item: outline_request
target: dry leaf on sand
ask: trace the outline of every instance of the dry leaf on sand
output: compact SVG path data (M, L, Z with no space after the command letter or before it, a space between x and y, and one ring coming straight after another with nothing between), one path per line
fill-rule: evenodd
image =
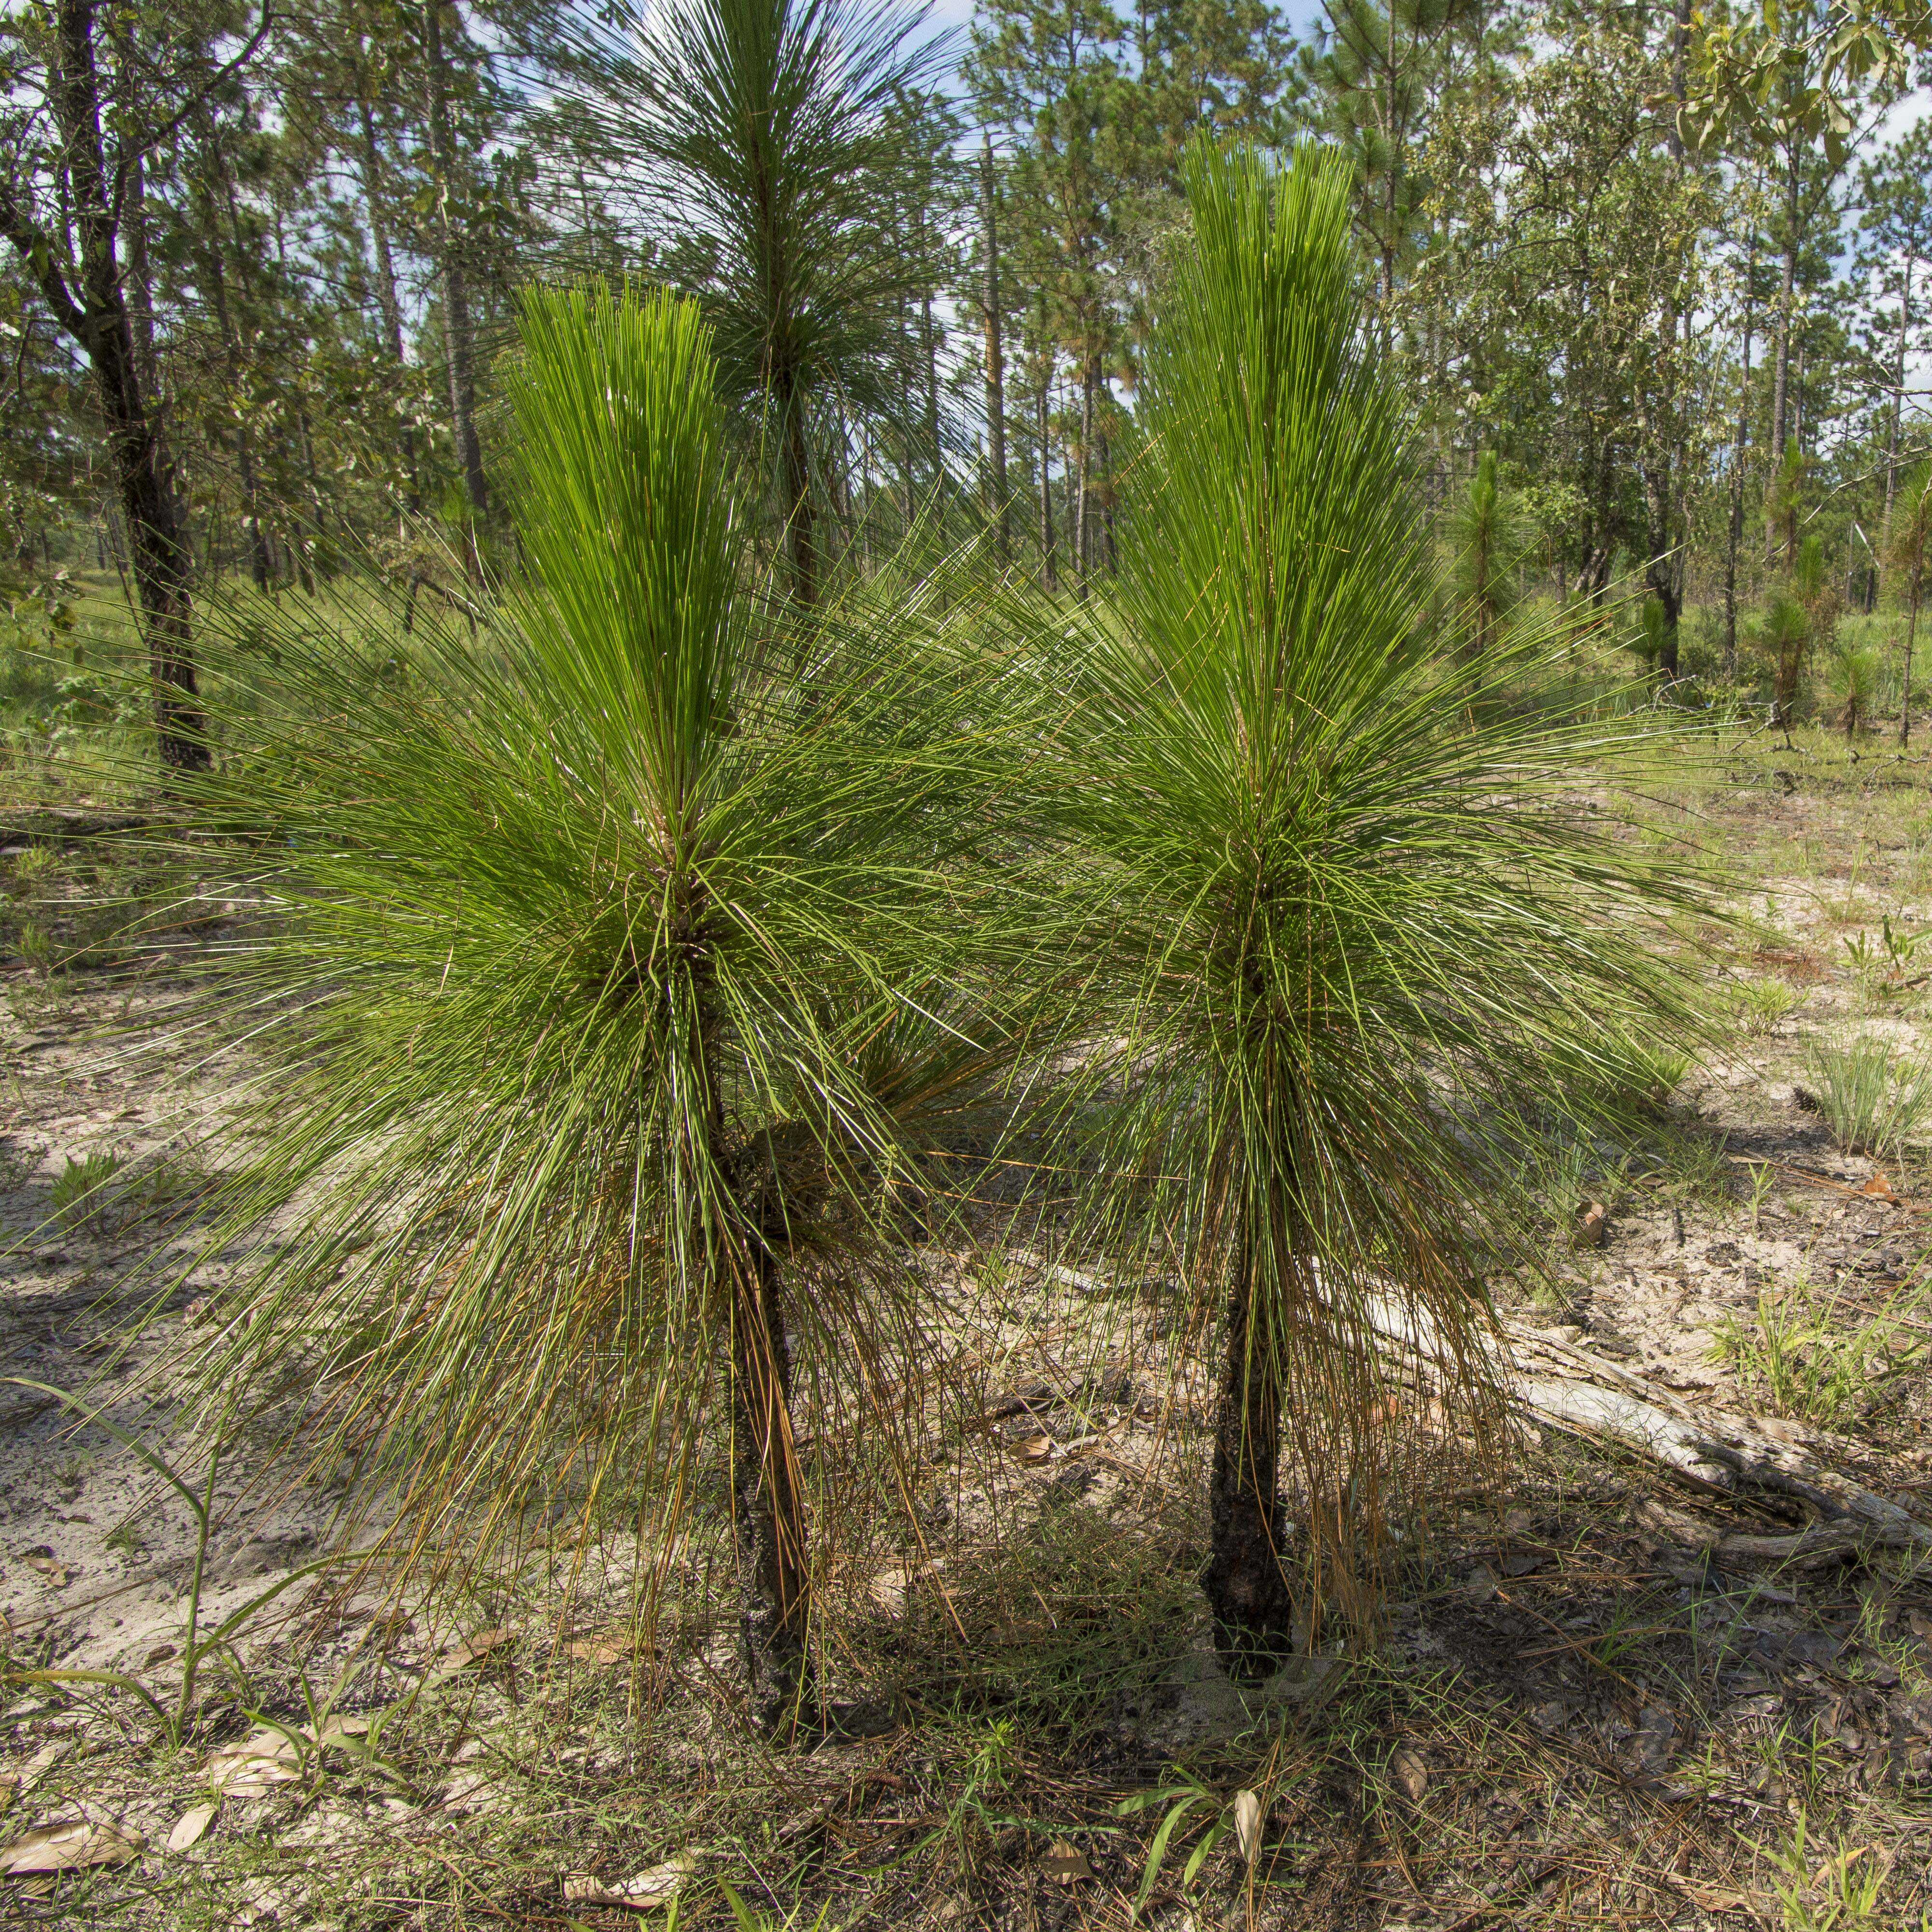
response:
M239 1743L212 1751L204 1768L204 1780L217 1795L242 1797L262 1795L274 1786L297 1781L301 1775L301 1751L294 1740L273 1730L259 1730Z
M1244 1864L1252 1867L1261 1846L1264 1811L1258 1795L1250 1788L1238 1790L1232 1803L1233 1818L1238 1844Z
M1390 1776L1396 1790L1411 1805L1418 1804L1427 1790L1429 1777L1426 1765L1415 1751L1405 1748L1396 1750L1390 1760Z
M166 1839L166 1849L171 1852L181 1852L191 1847L203 1836L216 1814L218 1807L212 1802L190 1808L176 1822Z
M1041 1432L1028 1436L1016 1441L1012 1444L1012 1454L1022 1462L1036 1462L1050 1457L1053 1446L1052 1437L1046 1433Z
M424 1681L426 1688L444 1682L471 1664L514 1640L518 1633L514 1627L488 1628L452 1646Z
M650 1910L669 1904L697 1867L697 1854L685 1852L626 1881L607 1882L588 1874L574 1874L566 1877L562 1886L566 1903Z
M260 1727L238 1743L211 1752L203 1774L207 1783L218 1796L260 1796L272 1786L298 1780L309 1750L344 1747L348 1739L366 1735L371 1721L365 1717L344 1716L326 1718L318 1732L305 1726L292 1736L271 1726Z
M28 1833L0 1847L0 1871L12 1875L27 1875L125 1863L140 1855L144 1842L139 1834L124 1832L113 1825L81 1820L46 1827Z
M1095 1874L1084 1854L1068 1840L1058 1838L1052 1844L1042 1862L1042 1874L1053 1882L1065 1886L1093 1878Z
M629 1660L634 1654L634 1646L620 1635L608 1634L574 1639L562 1646L566 1654L574 1659L597 1665L610 1665Z

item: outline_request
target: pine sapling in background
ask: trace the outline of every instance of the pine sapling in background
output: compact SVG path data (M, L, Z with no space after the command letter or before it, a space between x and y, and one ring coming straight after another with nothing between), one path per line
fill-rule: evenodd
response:
M1926 587L1928 563L1932 563L1932 461L1918 463L1900 478L1891 545L1892 562L1902 580L1899 596L1906 612L1906 625L1899 644L1898 686L1900 703L1899 742L1902 748L1909 743L1910 689L1918 615Z
M1529 526L1514 496L1500 483L1495 452L1484 452L1468 486L1452 506L1449 523L1449 539L1454 558L1453 581L1466 610L1467 648L1479 657L1499 644L1520 594L1520 571L1532 540Z

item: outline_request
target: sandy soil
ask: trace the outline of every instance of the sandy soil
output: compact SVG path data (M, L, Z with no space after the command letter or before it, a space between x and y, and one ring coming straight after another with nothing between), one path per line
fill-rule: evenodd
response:
M1672 1099L1672 1133L1705 1152L1702 1174L1663 1163L1610 1188L1604 1246L1557 1254L1557 1276L1519 1312L1694 1402L1759 1412L1819 1459L1932 1520L1932 1389L1924 1258L1932 1190L1922 1154L1887 1166L1839 1152L1807 1090L1807 1040L1862 1034L1922 1052L1927 1000L1910 973L1861 970L1846 940L1932 928L1915 832L1886 846L1899 814L1850 784L1819 795L1767 787L1730 806L1771 856L1749 896L1756 933L1713 945L1713 980L1778 981L1801 998L1790 1012L1694 1072ZM1389 1659L1411 1672L1454 1666L1467 1695L1617 1790L1599 1805L1604 1843L1651 1831L1644 1807L1734 1806L1659 1882L1658 1924L1772 1923L1760 1842L1788 1830L1794 1780L1766 1738L1822 1739L1846 1792L1886 1795L1892 1902L1923 1906L1932 1790L1932 1582L1910 1568L1722 1579L1710 1554L1719 1529L1780 1525L1554 1440L1540 1445L1496 1510L1474 1507L1445 1540L1432 1586L1393 1609ZM14 967L0 998L0 1374L76 1392L166 1460L182 1451L136 1390L238 1259L200 1262L189 1122L220 1097L142 1028L163 989ZM0 1600L16 1664L135 1672L163 1692L183 1643L196 1533L193 1513L140 1458L36 1390L0 1384ZM285 1852L356 1843L368 1858L486 1842L484 1820L517 1802L494 1732L554 1702L558 1672L621 1672L624 1647L598 1635L592 1592L574 1624L476 1640L487 1604L453 1624L398 1614L381 1628L382 1669L355 1700L369 1712L440 1670L490 1678L407 1795L333 1796L292 1775L230 1790L202 1850L266 1832ZM999 1492L1048 1538L1056 1522L1129 1526L1144 1508L1162 1361L1144 1333L1118 1376L1070 1391L1052 1345L1063 1310L1036 1278L1028 1313L1001 1332L995 1396L1020 1394L991 1433L996 1476L955 1475L952 1525ZM91 1783L75 1767L126 1744L129 1730L42 1685L14 1696L0 1719L20 1829L106 1817L140 1836L155 1923L311 1922L292 1880L175 1881L161 1845L221 1780L218 1757L247 1743L242 1715L162 1772L119 1758ZM217 1484L202 1627L296 1577L273 1612L248 1622L244 1652L328 1664L365 1640L374 1601L318 1607L296 1573L326 1545L340 1495L326 1486L270 1494L241 1454ZM1292 1670L1258 1694L1230 1686L1197 1628L1156 1680L1110 1708L1080 1762L1109 1792L1218 1748L1267 1713L1322 1708L1327 1665ZM1766 1302L1788 1307L1794 1290L1831 1334L1889 1322L1864 1360L1870 1397L1818 1418L1778 1413L1761 1356ZM1492 1906L1446 1907L1412 1869L1366 1880L1312 1852L1295 1924L1474 1925ZM70 1161L105 1151L154 1179L144 1204L94 1220L54 1211L53 1188ZM563 1892L522 1866L472 1922L624 1924L625 1907ZM1470 1749L1448 1720L1384 1755L1398 1810L1450 1784ZM1568 1799L1560 1779L1542 1805L1468 1826L1470 1844L1511 1842L1513 1862L1561 1835ZM882 1755L836 1744L815 1760L829 1779L938 1778L909 1731ZM550 1769L605 1793L638 1770L627 1753L586 1731ZM872 1580L881 1618L932 1602L932 1576L913 1562ZM903 1923L946 1921L945 1886L914 1895L874 1890L868 1910ZM1096 1835L1072 1854L1125 1901L1136 1874L1119 1846ZM1623 1605L1639 1600L1671 1628L1627 1655L1609 1646ZM460 1884L440 1906L372 1913L367 1923L467 1924ZM1034 1923L1066 1924L1073 1882L1034 1875ZM646 1861L621 1837L568 1855L609 1870ZM35 1880L0 1904L0 1918L56 1892ZM728 1634L689 1666L729 1673ZM1366 1804L1359 1778L1334 1802L1352 1816ZM113 1914L138 1910L136 1888L113 1894ZM1039 1846L999 1855L1031 1872ZM622 1554L609 1552L605 1582L620 1591Z

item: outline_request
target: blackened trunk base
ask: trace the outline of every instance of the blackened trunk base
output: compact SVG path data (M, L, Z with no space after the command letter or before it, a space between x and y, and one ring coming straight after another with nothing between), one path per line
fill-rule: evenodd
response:
M1220 1401L1210 1490L1210 1553L1202 1586L1215 1621L1216 1648L1231 1675L1251 1677L1264 1675L1290 1654L1294 1606L1284 1568L1286 1522L1279 1496L1280 1395L1277 1364L1265 1339L1251 1348L1251 1287L1245 1267L1234 1289Z
M754 1712L761 1729L782 1736L815 1720L815 1696L808 1642L809 1587L806 1561L804 1515L789 1438L790 1370L776 1259L762 1240L753 1239L753 1277L734 1329L734 1457L736 1550L741 1594L741 1640Z

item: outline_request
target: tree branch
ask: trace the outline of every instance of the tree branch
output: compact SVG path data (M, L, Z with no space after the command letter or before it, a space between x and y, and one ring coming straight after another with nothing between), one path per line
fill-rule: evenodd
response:
M89 331L87 318L56 260L50 237L22 210L10 188L0 187L0 232L14 246L58 321L85 350L88 346Z
M129 172L134 160L153 152L172 136L197 111L223 82L234 75L254 56L268 34L272 24L272 0L263 0L261 20L248 42L233 58L214 72L172 118L134 146L124 146L116 164L111 206L111 221L117 230Z

